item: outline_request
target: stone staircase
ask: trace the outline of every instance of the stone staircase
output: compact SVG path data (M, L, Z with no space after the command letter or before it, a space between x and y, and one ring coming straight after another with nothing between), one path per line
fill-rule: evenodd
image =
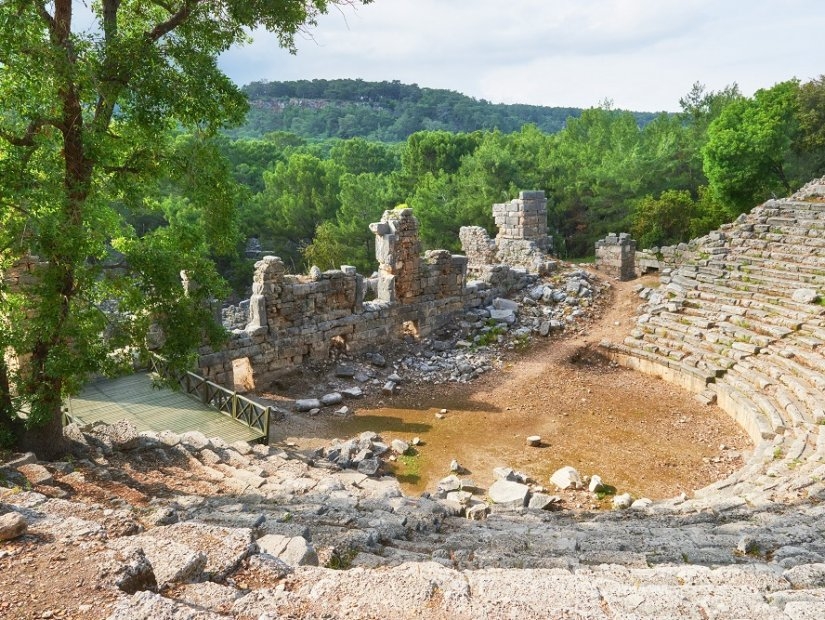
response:
M801 499L817 499L822 495L825 467L825 303L820 302L819 292L825 292L825 178L810 183L789 199L769 201L694 244L693 259L663 273L660 288L652 293L634 332L620 343L605 342L601 344L619 363L678 382L707 402L715 402L747 431L756 446L744 469L698 493L693 502L712 497L741 498L749 505L783 504Z

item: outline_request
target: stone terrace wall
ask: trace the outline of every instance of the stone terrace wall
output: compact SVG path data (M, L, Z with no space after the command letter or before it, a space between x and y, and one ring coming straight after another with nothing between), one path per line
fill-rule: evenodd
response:
M636 277L635 263L636 249L636 243L628 233L609 233L607 237L596 242L595 247L595 267L609 276L617 278L622 281L631 280Z
M377 300L364 302L365 282L352 266L308 276L287 274L283 261L269 255L256 263L249 309L249 321L243 330L235 330L226 348L220 352L202 348L198 363L200 374L219 384L233 386L235 361L247 358L256 384L264 385L305 361L325 361L336 348L355 352L400 338L409 326L423 338L447 324L456 312L490 303L492 299L536 280L523 269L513 269L502 265L487 267L476 281L467 284L467 258L438 249L419 256L418 224L409 208L384 212L381 222L370 225L376 236L376 254L379 264Z

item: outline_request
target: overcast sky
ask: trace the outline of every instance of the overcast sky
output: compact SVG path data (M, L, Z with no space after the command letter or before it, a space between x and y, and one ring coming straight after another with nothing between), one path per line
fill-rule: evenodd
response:
M680 99L697 80L715 91L736 81L745 95L795 76L804 82L825 73L825 2L818 0L375 0L374 4L352 8L333 8L311 31L311 36L298 36L296 56L279 49L273 36L256 31L253 43L223 55L220 66L240 85L259 80L359 78L370 81L397 80L425 87L449 89L495 102L590 108L609 98L617 108L645 111L678 111Z

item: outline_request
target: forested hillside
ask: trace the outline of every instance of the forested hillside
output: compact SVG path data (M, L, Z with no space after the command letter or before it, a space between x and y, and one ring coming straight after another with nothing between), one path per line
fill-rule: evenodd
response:
M786 195L806 181L825 172L825 82L822 78L803 84L791 79L745 98L735 85L713 93L698 84L680 100L681 114L661 114L642 125L636 115L603 107L584 110L552 134L535 124L524 124L515 131L491 130L460 132L441 130L417 131L400 143L355 138L310 140L289 132L272 132L257 138L219 138L217 148L228 160L227 172L242 186L238 200L238 257L247 238L258 237L266 251L282 256L297 272L315 264L324 269L349 263L368 273L376 267L368 223L378 220L383 211L403 203L411 206L420 222L424 247L459 250L458 229L464 225L484 225L494 234L490 206L514 197L520 189L543 189L549 198L548 221L558 255L568 258L592 255L594 241L610 231L632 231L642 247L673 243L701 235L773 195ZM264 85L278 96L317 95L318 82ZM233 268L224 264L224 273L236 275L235 285L248 284L249 267L237 258ZM380 89L369 95L378 101L383 95Z
M397 142L405 140L414 132L426 130L441 130L453 132L466 132L497 129L506 133L517 131L525 124L533 124L543 132L554 133L561 130L569 117L579 117L583 111L577 108L495 104L482 100L477 100L453 91L426 88L394 82L366 82L362 80L339 79L283 82L255 82L243 88L251 102L246 124L230 133L234 136L257 137L272 131L287 131L310 140L360 137L376 141ZM643 125L654 118L655 114L644 112L633 112L635 119Z

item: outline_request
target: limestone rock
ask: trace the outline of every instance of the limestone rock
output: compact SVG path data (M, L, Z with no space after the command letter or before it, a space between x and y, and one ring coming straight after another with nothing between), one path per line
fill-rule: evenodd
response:
M821 588L825 587L825 563L816 563L797 566L785 571L783 575L791 584L795 588L801 589L804 588Z
M108 544L128 557L133 557L135 553L143 553L151 564L158 588L162 588L172 583L179 583L199 580L202 576L207 560L206 554L174 541L170 540L163 540L143 535L119 538Z
M350 398L354 399L361 398L364 394L363 390L359 387L352 387L341 390L341 394L346 398Z
M451 475L444 478L438 482L437 487L442 493L447 493L461 489L462 485L461 481L456 475Z
M28 526L27 522L23 516L15 511L0 515L0 541L13 539L23 535L26 533Z
M816 290L808 288L799 288L794 291L792 295L792 301L803 304L809 304L817 302L819 298L819 294Z
M150 618L154 620L223 620L226 616L199 608L190 606L147 590L137 592L128 598L122 598L117 602L107 620L134 620Z
M330 406L339 404L343 401L343 397L341 393L336 392L332 392L324 395L320 398L320 401L323 406Z
M573 489L579 489L583 487L583 482L581 477L577 470L571 466L565 466L555 471L549 480L560 489L563 490L572 488Z
M359 462L357 466L357 472L370 476L376 475L379 470L380 466L380 459L375 458L365 458Z
M262 551L271 555L277 558L290 566L318 565L318 557L312 545L303 536L290 537L274 534L269 534L258 539L257 544Z
M537 435L533 435L526 438L526 444L531 447L539 447L541 444L541 437Z
M338 365L335 370L335 376L339 378L353 378L355 374L356 370L352 366L346 365Z
M510 310L514 312L518 311L519 307L518 303L512 300L504 298L497 298L493 300L493 308L499 310Z
M613 498L613 507L616 509L625 509L631 507L632 503L632 496L628 493L623 493L625 494L618 495Z
M488 495L491 501L501 508L510 509L516 509L524 507L529 493L529 487L526 485L505 480L498 480L492 484L488 490Z
M465 515L468 520L473 520L477 521L485 519L489 513L490 510L488 505L480 502L480 503L474 505L469 507L465 510Z
M631 504L630 508L634 510L643 510L649 508L653 503L652 499L646 498L641 498L636 500Z
M543 493L534 493L530 498L528 505L528 508L534 510L549 510L552 506L560 501L559 497L554 495L550 495Z
M406 453L409 448L410 447L408 443L400 439L394 439L391 443L392 449L395 453L400 455Z
M588 488L591 493L597 493L603 491L604 487L602 479L599 475L596 474L591 477Z
M313 409L319 409L321 406L321 401L318 399L299 399L295 401L294 407L295 411L300 412L308 412Z
M210 441L201 431L188 431L180 435L180 442L196 451L202 450L205 448L213 447Z
M25 476L28 481L32 486L43 485L52 485L54 481L53 477L49 471L43 466L37 463L30 463L17 467L18 471Z
M517 481L515 473L511 468L505 467L496 467L493 471L494 477L498 480Z

